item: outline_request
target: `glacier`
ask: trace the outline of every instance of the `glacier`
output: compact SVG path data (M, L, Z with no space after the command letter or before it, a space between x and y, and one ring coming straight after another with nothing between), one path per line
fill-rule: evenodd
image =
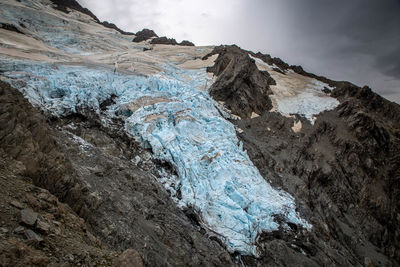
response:
M288 227L287 223L297 224L309 229L311 225L299 216L293 199L288 193L273 188L260 174L247 155L237 137L235 128L226 118L230 117L210 95L207 89L213 82L213 78L207 75L206 66L193 69L184 68L195 61L201 66L200 58L209 52L210 48L166 47L155 47L150 54L143 51L144 44L133 44L129 38L113 30L103 28L86 15L73 11L67 15L53 10L46 1L33 0L22 3L10 1L0 4L0 19L16 25L22 21L26 27L27 34L19 36L24 45L19 42L3 44L5 48L11 47L27 54L8 55L4 52L0 54L0 77L22 92L33 105L51 116L65 116L88 108L97 113L105 126L113 117L124 120L124 131L146 148L151 149L154 158L168 162L173 166L176 176L160 171L159 181L169 192L180 208L191 208L195 210L203 227L207 228L209 234L216 236L225 243L229 251L257 256L256 238L263 231L272 231L282 227ZM106 110L100 109L100 103L112 97L114 101ZM39 61L31 55L39 55L43 60ZM118 70L118 61L125 65ZM141 158L134 158L138 163Z
M229 250L244 254L257 255L255 243L258 233L275 230L280 226L276 220L276 216L284 217L286 222L302 225L305 229L312 227L296 213L294 199L284 191L275 189L265 181L247 155L237 137L234 126L222 117L217 108L217 104L203 88L209 79L204 68L196 70L182 70L172 64L163 66L165 71L156 75L146 76L115 72L111 67L104 65L77 65L61 63L47 63L19 60L1 57L0 69L9 82L26 96L32 104L55 116L63 116L82 108L89 108L101 115L105 123L111 117L119 117L125 119L125 131L145 147L151 148L154 157L168 162L176 169L177 177L164 177L164 184L175 192L180 191L181 198L175 198L180 208L191 207L197 212L204 226L226 243ZM100 103L114 95L115 104L109 106L105 114L101 114ZM175 179L173 183L165 182L169 179ZM117 112L129 109L130 112ZM134 105L138 102L143 104Z

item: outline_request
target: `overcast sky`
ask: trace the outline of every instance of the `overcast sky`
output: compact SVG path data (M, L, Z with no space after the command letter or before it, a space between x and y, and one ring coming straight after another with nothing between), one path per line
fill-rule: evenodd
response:
M146 28L152 29L160 36L166 36L181 40L186 39L200 45L236 44L245 49L267 53L280 58L290 64L301 65L308 71L337 80L347 80L359 85L369 85L377 92L389 99L400 103L400 0L248 0L84 0L77 0L82 5L88 8L101 20L112 22L124 30L134 32Z

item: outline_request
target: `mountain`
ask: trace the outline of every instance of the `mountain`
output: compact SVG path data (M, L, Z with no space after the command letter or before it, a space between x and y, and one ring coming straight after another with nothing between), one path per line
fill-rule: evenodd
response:
M381 97L367 87L360 88L350 83L335 81L306 72L299 66L293 66L269 55L247 51L235 45L195 46L189 40L180 43L146 29L135 34L124 32L113 24L99 21L95 15L74 1L6 0L0 3L0 203L0 265L5 266L69 266L373 266L398 266L400 262L400 106Z

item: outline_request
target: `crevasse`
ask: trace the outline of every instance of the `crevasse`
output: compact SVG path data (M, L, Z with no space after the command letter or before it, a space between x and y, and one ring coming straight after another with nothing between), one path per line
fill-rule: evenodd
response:
M278 215L287 223L299 224L307 228L312 227L297 214L293 198L289 194L273 188L265 181L251 161L237 138L234 126L221 116L207 91L199 89L207 83L206 69L194 70L182 70L172 65L164 66L165 71L149 77L134 75L114 73L112 69L104 66L64 65L60 63L51 64L23 61L2 57L0 68L11 83L22 91L33 104L56 116L61 116L75 111L80 107L89 107L102 115L104 121L114 116L119 116L125 120L125 130L144 146L150 146L155 157L169 162L176 168L177 176L174 185L175 192L180 191L181 198L176 198L180 207L192 207L198 212L205 227L224 241L230 251L235 251L245 254L257 255L255 242L259 232L276 230L279 226L275 219ZM115 94L116 104L109 106L105 114L100 112L98 104Z

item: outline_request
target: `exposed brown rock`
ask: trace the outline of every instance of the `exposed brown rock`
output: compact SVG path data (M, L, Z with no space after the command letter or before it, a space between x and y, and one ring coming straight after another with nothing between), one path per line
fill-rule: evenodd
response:
M25 34L21 31L15 26L11 24L5 23L0 23L0 28L3 29L16 32L21 34Z
M105 27L113 29L121 33L121 34L128 35L133 35L135 34L131 32L127 32L122 30L113 23L111 23L107 21L104 21L99 24L101 24Z
M178 42L176 40L172 38L162 37L156 37L158 38L153 38L150 42L150 44L157 44L172 45L189 46L193 46L195 45L191 42L186 40L184 40L180 43L176 43Z
M184 40L180 43L178 44L181 46L195 46L194 43L191 42L187 40Z
M141 42L149 39L153 37L158 37L158 36L153 30L147 29L146 28L142 30L135 33L135 39L134 37L133 42Z
M25 235L28 240L29 241L33 241L35 245L43 241L43 238L39 235L30 229L26 229L24 232Z
M22 223L28 226L31 226L35 225L36 222L38 217L38 214L31 209L23 209L22 211L21 209L20 215L21 219L20 217L21 223Z
M156 44L173 45L178 45L177 41L176 40L172 38L168 38L164 36L165 37L159 37L155 38L150 41L150 44Z
M118 257L115 263L115 266L118 267L143 267L144 265L140 255L136 250L132 249L127 249Z
M122 34L129 35L133 35L133 33L124 31L119 28L114 24L106 21L101 22L90 10L81 6L77 1L73 0L51 0L51 2L55 5L55 9L59 10L65 13L69 13L69 9L78 11L89 16L95 20L98 23L104 26L105 27L110 28L116 30Z
M55 9L59 10L65 13L69 13L69 9L75 10L87 15L88 15L93 18L96 22L100 23L99 19L89 10L87 8L83 8L77 1L73 0L51 0L51 2L55 5Z
M38 221L37 219L36 225L36 229L41 232L46 234L48 233L50 229L50 225L44 221L42 220L44 219L39 219Z
M11 201L10 204L11 205L19 209L23 209L24 207L20 202L13 200L15 201Z
M363 265L366 259L375 266L397 266L399 259L399 232L395 230L400 223L398 216L399 209L400 155L400 107L375 94L368 88L361 88L345 83L332 91L331 95L336 97L342 102L336 109L320 114L314 126L306 120L299 117L295 120L301 120L303 127L299 133L292 132L293 119L284 117L276 113L265 113L261 116L253 119L233 121L244 132L239 135L250 157L263 175L276 186L283 188L295 197L300 211L313 225L313 230L309 233L296 229L282 230L272 234L263 233L258 240L263 255L258 260L244 258L251 265L274 265L279 266L295 264L307 266L336 265Z
M243 118L250 118L253 112L261 114L272 108L272 103L268 95L272 93L268 85L273 84L273 80L268 73L259 71L253 59L249 57L247 52L236 46L221 46L215 48L212 53L204 57L205 59L212 55L219 54L214 66L207 69L207 71L212 72L217 76L217 79L210 89L211 96L216 100L225 102L225 105L235 114Z

